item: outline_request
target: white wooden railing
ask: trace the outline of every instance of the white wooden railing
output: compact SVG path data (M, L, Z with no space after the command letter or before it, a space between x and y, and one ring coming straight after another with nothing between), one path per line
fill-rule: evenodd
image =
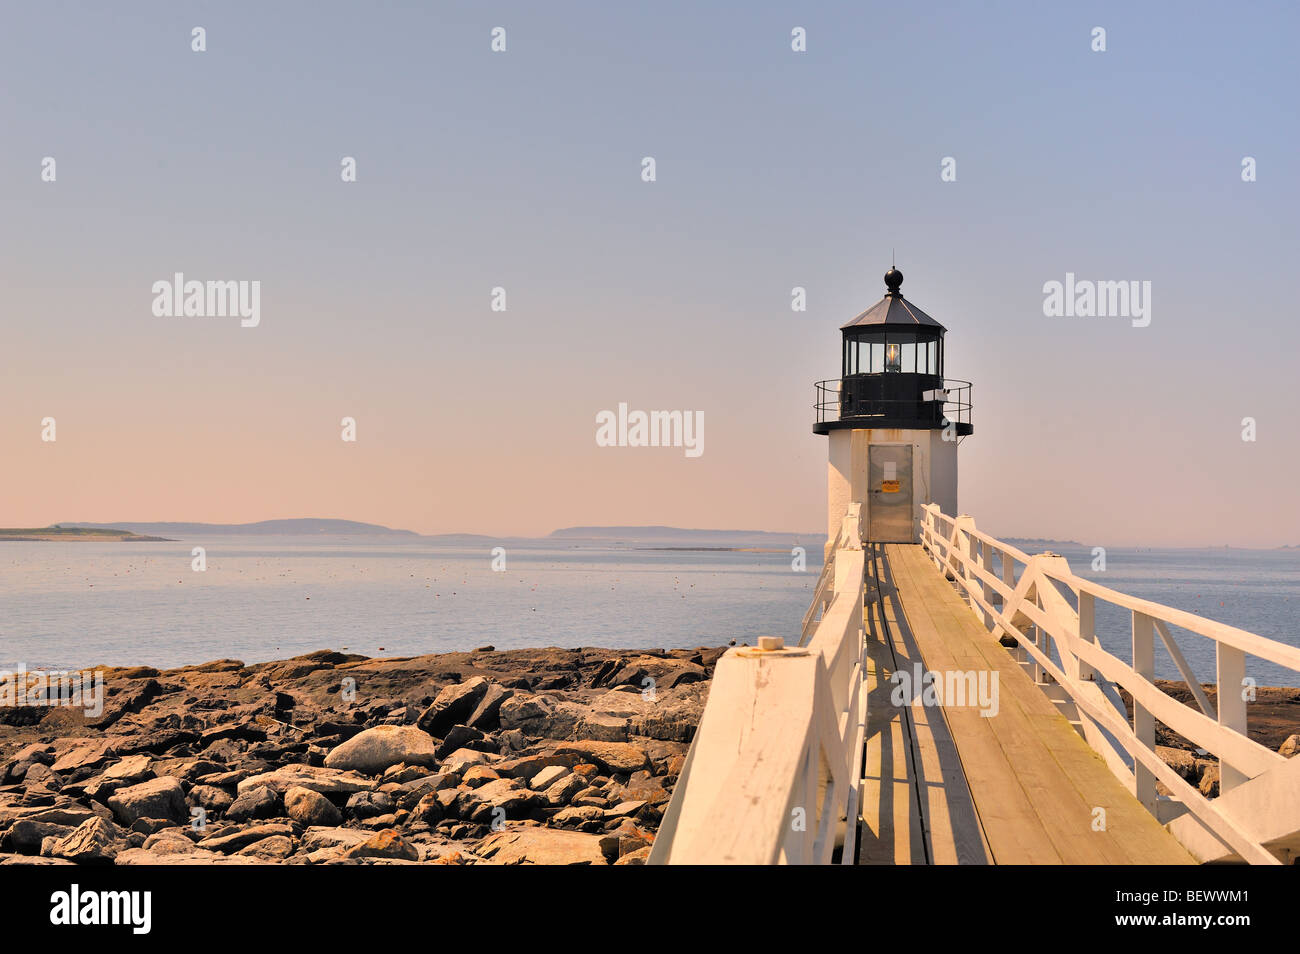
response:
M716 665L705 710L656 837L649 863L713 864L830 863L838 845L841 863L854 863L867 696L863 689L864 639L863 634L864 556L861 543L860 504L850 506L830 551L806 626L808 638L790 649L778 637L761 637L758 646L729 649Z
M1017 641L1020 657L1043 690L1076 722L1084 736L1144 806L1161 821L1201 860L1236 858L1267 864L1294 857L1300 833L1300 758L1290 760L1248 738L1246 664L1248 654L1300 673L1300 649L1186 612L1123 594L1073 574L1063 556L1047 553L1031 556L978 530L972 517L944 515L937 505L924 506L921 542L937 566L959 584L975 614L995 636L1010 635ZM1219 758L1221 796L1208 800L1155 753L1156 720ZM1169 627L1176 627L1214 641L1217 664L1216 700L1212 703L1185 658ZM1096 608L1099 601L1127 610L1131 618L1131 663L1108 652L1097 641ZM1181 674L1197 705L1192 709L1164 691L1155 683L1154 647L1157 636ZM1117 687L1128 692L1134 704L1131 722ZM1165 784L1170 796L1157 795L1156 781Z

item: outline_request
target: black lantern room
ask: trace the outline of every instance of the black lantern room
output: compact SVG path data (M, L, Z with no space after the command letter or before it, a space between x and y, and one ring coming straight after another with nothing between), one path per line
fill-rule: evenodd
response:
M838 428L954 429L961 436L974 432L970 417L970 382L944 379L944 327L901 295L902 273L892 266L884 277L887 295L843 327L841 378L818 383L817 419L813 431L823 434Z

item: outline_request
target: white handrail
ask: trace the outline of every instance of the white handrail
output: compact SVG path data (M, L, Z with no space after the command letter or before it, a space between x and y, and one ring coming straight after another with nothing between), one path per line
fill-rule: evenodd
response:
M865 645L863 639L864 556L860 541L860 504L854 504L846 515L827 561L829 572L815 599L825 599L825 609L804 646L779 649L765 637L758 648L740 647L727 651L715 667L709 697L685 764L659 828L648 863L685 864L830 863L839 844L842 863L853 863L867 696L862 688Z
M1059 684L1075 708L1085 737L1148 810L1160 818L1185 811L1231 853L1254 863L1280 863L1256 832L1277 829L1227 810L1188 784L1155 753L1155 720L1219 757L1221 792L1225 795L1251 781L1281 770L1288 760L1248 738L1243 683L1247 653L1300 672L1300 649L1157 603L1132 597L1073 574L1064 558L1048 553L1031 556L978 530L970 516L950 517L931 503L923 507L922 544L939 569L951 575L963 590L974 613L995 636L1011 635L1032 665L1037 682L1046 688ZM1168 628L1171 624L1214 641L1217 655L1217 706L1210 703ZM1096 639L1096 604L1099 600L1128 610L1131 614L1133 662L1128 662L1103 649ZM1196 700L1195 710L1158 687L1154 675L1154 636L1159 635ZM1168 826L1180 838L1200 839L1202 834L1181 823ZM1131 723L1115 687L1126 689L1134 703ZM1157 779L1170 790L1173 805L1163 804L1155 788ZM1071 603L1056 584L1074 594ZM1000 573L993 573L994 556Z

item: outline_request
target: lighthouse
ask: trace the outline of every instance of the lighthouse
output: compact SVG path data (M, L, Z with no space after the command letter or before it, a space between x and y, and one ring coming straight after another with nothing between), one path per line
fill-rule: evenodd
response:
M816 383L815 433L829 436L828 495L828 539L833 539L850 504L860 502L865 542L917 542L923 505L936 502L946 513L957 514L958 467L957 452L961 439L973 433L970 382L944 378L945 327L902 296L903 274L893 266L884 276L886 295L842 328L841 377Z

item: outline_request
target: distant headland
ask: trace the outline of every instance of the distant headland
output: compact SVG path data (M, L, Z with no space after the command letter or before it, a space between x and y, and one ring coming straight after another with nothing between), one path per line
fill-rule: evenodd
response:
M0 528L0 542L58 542L62 541L81 542L170 542L167 537L144 535L124 529L112 527L68 527L54 525L46 528Z

